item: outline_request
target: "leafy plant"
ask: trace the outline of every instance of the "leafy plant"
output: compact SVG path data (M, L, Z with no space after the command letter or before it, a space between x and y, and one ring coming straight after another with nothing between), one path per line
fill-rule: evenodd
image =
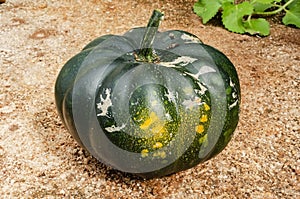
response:
M285 16L282 19L283 24L288 25L294 25L300 29L300 0L254 0L244 1L240 3L235 3L234 0L198 0L194 5L194 12L202 18L204 24L211 20L218 12L222 12L222 22L226 29L233 32L242 34L247 33L252 34L250 35L258 34L262 36L266 36L270 34L270 26L268 21L261 17L264 17L277 14L283 11L285 12Z

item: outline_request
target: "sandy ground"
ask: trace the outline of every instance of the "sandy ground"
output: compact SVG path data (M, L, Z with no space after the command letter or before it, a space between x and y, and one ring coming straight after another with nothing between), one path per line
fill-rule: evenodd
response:
M300 126L299 122L300 80L300 30L282 25L277 20L271 24L271 36L263 38L231 33L225 30L219 25L210 24L203 26L200 20L192 11L193 0L164 1L152 0L118 0L87 1L79 0L8 0L0 6L0 160L0 196L4 198L273 198L300 198ZM62 125L55 108L53 86L58 73L65 62L91 40L106 33L121 34L131 28L146 25L151 12L157 7L165 12L165 19L160 30L175 29L186 30L200 37L204 43L214 46L224 52L236 66L240 77L242 92L242 102L240 123L232 140L224 151L215 158L194 168L161 179L144 180L113 170L100 163L83 151Z

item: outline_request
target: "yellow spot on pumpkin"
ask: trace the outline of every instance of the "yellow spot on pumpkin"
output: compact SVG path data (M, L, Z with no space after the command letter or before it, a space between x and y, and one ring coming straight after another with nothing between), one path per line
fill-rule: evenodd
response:
M164 152L163 150L160 154L160 156L161 158L165 158L166 156L165 150Z
M203 125L199 125L195 127L196 132L201 134L202 133L204 132L204 126Z
M144 123L140 125L140 128L144 130L148 128L149 128L149 126L157 120L158 120L158 119L157 115L153 112L151 112L150 115L150 117L144 121Z
M157 149L162 147L164 145L160 142L156 142L153 146L154 149Z
M148 156L149 150L147 149L143 149L141 152L141 156L143 157L147 157Z
M148 118L144 123L140 125L141 130L142 129L146 129L150 126L152 122L150 118Z
M205 103L204 102L204 107L205 111L206 111L210 110L210 106Z
M202 115L200 119L200 123L201 121L203 123L208 121L207 115Z
M151 133L156 135L160 136L166 132L166 129L164 127L164 123L160 122L158 122L158 123L154 125L151 129Z
M164 158L166 157L166 155L165 151L157 151L159 152L155 152L153 155L153 157L157 157Z
M151 105L154 106L158 105L158 101L156 100L155 100L151 102Z
M204 144L205 148L206 147L208 143L207 138L207 134L203 136L204 137L199 138L199 142L200 144Z

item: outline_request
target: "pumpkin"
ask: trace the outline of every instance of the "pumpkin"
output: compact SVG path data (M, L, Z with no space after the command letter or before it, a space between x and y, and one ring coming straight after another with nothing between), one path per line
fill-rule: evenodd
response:
M58 75L55 86L55 96L58 113L67 129L81 146L102 162L120 171L136 174L145 178L160 177L191 168L213 157L222 151L229 142L238 123L240 99L240 88L238 76L234 66L224 54L211 46L204 44L193 34L179 30L172 30L158 33L158 27L163 17L162 11L154 10L147 27L131 29L122 36L114 35L104 35L91 42L65 64Z

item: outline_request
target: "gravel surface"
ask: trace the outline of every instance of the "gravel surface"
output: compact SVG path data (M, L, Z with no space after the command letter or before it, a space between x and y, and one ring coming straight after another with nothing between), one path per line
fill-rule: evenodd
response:
M263 38L245 35L239 35L229 32L216 22L204 26L192 10L193 0L139 0L133 1L118 0L87 1L79 0L8 0L0 5L0 160L0 196L4 198L223 198L300 198L300 126L299 122L300 80L300 30L282 25L277 20L271 23L271 36ZM164 178L145 180L116 171L102 164L83 151L63 126L57 114L54 102L54 83L61 68L68 59L77 53L92 39L105 34L121 34L134 27L145 26L154 8L160 8L167 15L161 26L162 31L170 29L181 29L197 35L204 43L214 46L226 54L236 66L240 77L242 93L242 102L240 123L231 142L225 150L216 157L196 167Z

